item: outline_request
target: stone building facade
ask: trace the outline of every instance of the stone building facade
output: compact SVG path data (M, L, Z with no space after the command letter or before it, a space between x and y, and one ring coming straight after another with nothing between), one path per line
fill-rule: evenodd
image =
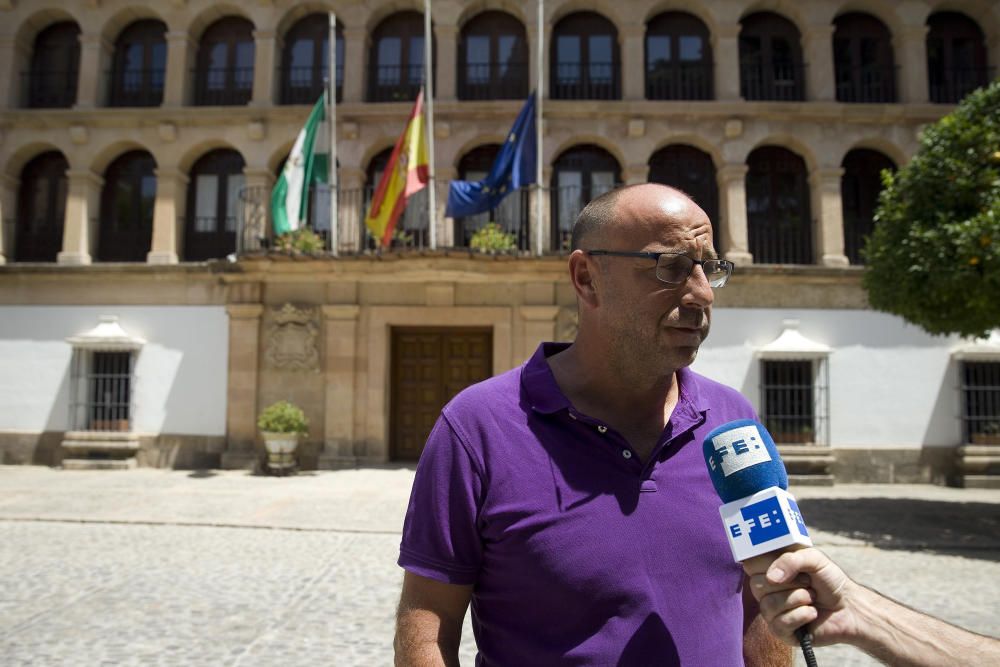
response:
M255 414L272 401L288 397L304 407L312 425L302 465L341 466L413 459L439 404L466 382L519 365L541 340L573 338L576 305L565 275L565 240L573 217L586 200L620 183L669 182L691 192L714 219L718 251L738 265L738 276L718 296L719 322L740 329L712 334L698 368L746 391L764 416L790 416L800 435L787 435L787 450L826 477L878 481L954 479L986 471L992 452L969 454L990 412L970 414L966 358L994 364L993 347L927 337L868 309L860 284L862 239L870 228L880 169L901 166L914 154L921 128L946 114L963 95L993 78L1000 58L1000 6L984 0L890 2L722 0L612 3L551 0L544 5L541 54L536 3L435 1L432 8L436 212L426 215L426 193L414 200L391 250L376 255L361 223L372 188L408 115L423 73L423 3L380 0L228 3L200 0L0 0L0 344L0 363L17 372L0 381L0 447L9 461L59 462L92 420L95 364L130 358L127 439L142 464L244 466L259 456ZM336 13L339 212L335 247L310 258L268 253L266 198L324 80L328 12ZM447 181L485 173L529 92L539 87L539 59L544 75L543 187L520 190L489 215L460 221L445 217ZM81 348L67 341L97 323L97 315L114 315L142 346ZM513 235L514 252L492 256L469 252L469 237L490 218ZM804 409L774 393L784 381L807 388ZM785 331L801 331L802 344L768 349Z

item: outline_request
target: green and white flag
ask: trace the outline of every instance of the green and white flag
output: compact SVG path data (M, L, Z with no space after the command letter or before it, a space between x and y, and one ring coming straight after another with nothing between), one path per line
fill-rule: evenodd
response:
M275 235L280 235L298 229L305 224L308 214L309 185L321 178L326 179L326 155L318 156L315 152L317 135L325 117L325 97L321 97L314 106L305 125L300 132L285 163L281 174L272 191L271 200L272 217Z

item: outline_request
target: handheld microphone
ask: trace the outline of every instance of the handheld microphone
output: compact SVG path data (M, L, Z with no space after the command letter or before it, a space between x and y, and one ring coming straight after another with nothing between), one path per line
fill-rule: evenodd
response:
M703 451L711 480L723 503L719 510L734 558L738 562L775 551L775 558L783 550L794 545L812 546L802 515L793 496L787 492L788 480L786 471L773 439L763 425L752 420L744 419L727 423L713 430L704 440ZM807 665L812 667L816 665L811 636L804 625L796 631Z

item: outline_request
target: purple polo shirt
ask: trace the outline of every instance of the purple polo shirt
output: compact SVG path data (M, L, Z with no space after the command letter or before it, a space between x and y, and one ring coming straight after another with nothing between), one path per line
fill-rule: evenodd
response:
M702 439L717 426L737 418L757 418L749 402L737 392L686 369L679 371L679 401L650 459L644 465L624 438L610 427L577 411L561 392L545 359L566 346L545 342L525 365L464 390L443 409L420 458L405 520L398 564L412 573L446 583L473 585L472 622L479 652L476 665L742 665L742 568L733 561L718 511L721 502L711 484L701 452Z

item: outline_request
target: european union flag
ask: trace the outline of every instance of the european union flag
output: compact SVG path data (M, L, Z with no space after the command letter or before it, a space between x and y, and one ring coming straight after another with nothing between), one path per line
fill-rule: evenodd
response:
M521 110L504 144L501 148L486 178L480 181L451 181L446 211L447 217L463 217L477 214L495 208L506 195L522 186L535 182L537 153L535 111L535 93L532 93Z

